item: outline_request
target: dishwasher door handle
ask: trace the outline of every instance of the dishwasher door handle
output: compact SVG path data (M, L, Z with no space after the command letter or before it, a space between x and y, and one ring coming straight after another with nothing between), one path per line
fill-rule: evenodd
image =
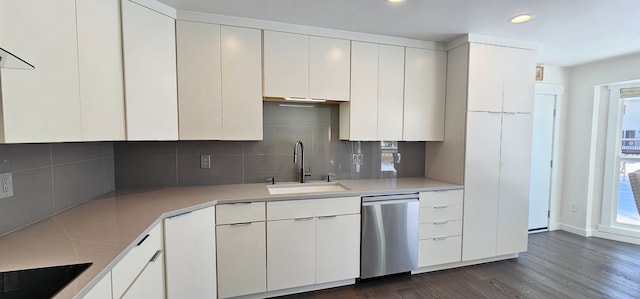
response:
M407 199L393 200L389 200L369 201L363 201L362 205L363 207L377 205L396 204L401 204L405 203L418 202L418 198L415 198L411 199Z

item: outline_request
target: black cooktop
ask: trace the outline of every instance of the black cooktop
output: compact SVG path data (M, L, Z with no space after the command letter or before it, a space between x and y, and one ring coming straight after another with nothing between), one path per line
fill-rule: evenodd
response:
M0 299L28 298L30 299L51 298L90 266L92 263L68 265L31 269L4 272L0 272Z

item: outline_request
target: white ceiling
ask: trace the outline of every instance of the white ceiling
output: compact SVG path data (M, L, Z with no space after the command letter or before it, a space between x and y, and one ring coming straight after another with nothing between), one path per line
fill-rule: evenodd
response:
M433 41L447 41L462 34L469 33L533 42L538 45L538 63L561 66L572 66L588 62L640 51L640 0L634 0L408 0L400 4L390 4L383 0L159 0L178 9L275 21L304 25ZM534 20L526 24L514 25L507 22L509 17L526 12L535 14Z

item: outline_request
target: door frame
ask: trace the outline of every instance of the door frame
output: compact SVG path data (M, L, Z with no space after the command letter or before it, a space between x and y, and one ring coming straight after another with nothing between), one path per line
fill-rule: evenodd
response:
M551 231L558 230L561 208L561 201L559 201L561 189L559 189L561 176L561 158L559 154L560 125L563 114L562 108L563 106L564 85L541 83L536 83L535 88L535 95L550 95L555 97L555 114L553 128L553 141L552 156L553 166L551 170L550 194L549 203L550 216L548 220L548 230ZM539 232L545 230L540 230L532 232Z

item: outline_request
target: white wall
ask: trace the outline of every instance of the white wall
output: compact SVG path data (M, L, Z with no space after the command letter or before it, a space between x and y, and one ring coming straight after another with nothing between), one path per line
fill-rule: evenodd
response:
M569 81L563 116L566 121L561 124L562 139L559 145L564 157L561 165L563 169L561 199L561 218L562 228L586 235L590 235L591 230L599 223L601 207L601 199L603 178L604 148L607 117L606 101L607 97L603 100L599 94L601 85L640 79L640 53L613 58L574 67L569 70ZM576 203L578 207L576 212L569 212L570 203Z
M554 84L566 86L569 82L569 69L565 67L561 67L549 65L542 65L544 68L544 75L542 81L536 81L540 83Z

